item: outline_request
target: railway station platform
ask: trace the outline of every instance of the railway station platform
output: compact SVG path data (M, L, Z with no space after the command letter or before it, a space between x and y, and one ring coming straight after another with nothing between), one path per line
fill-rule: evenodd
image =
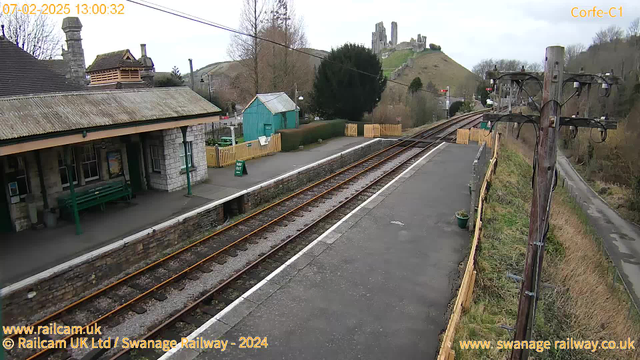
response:
M173 192L148 191L140 193L129 203L108 204L105 211L90 209L81 213L82 235L76 235L73 222L61 222L54 228L0 234L0 289L20 281L107 246L153 226L234 194L358 146L372 140L359 137L338 137L319 144L308 146L303 150L278 154L246 161L249 174L242 177L234 177L234 166L208 169L209 178L206 182L192 186L193 197L185 197L186 189Z
M313 242L269 277L250 290L215 317L191 334L190 339L229 340L226 350L176 348L164 355L160 360L255 359L356 359L417 359L434 358L439 346L438 335L446 326L448 304L453 297L459 275L458 267L468 250L470 235L468 231L458 228L454 214L459 209L469 210L470 197L468 185L473 161L479 149L474 145L442 144ZM242 336L267 338L268 348L252 349L238 348Z

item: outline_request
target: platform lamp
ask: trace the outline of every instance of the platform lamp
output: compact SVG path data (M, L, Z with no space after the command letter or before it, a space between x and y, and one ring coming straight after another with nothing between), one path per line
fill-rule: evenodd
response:
M297 83L295 83L295 92L294 96L295 100L296 116L296 128L300 127L299 126L299 115L298 100L301 101L305 100L304 99L304 97L300 95L299 94L297 86Z

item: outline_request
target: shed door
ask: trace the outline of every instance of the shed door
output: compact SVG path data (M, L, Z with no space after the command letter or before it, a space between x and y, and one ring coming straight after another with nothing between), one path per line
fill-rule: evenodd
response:
M265 136L269 137L270 136L274 133L273 132L272 124L264 124L264 132Z

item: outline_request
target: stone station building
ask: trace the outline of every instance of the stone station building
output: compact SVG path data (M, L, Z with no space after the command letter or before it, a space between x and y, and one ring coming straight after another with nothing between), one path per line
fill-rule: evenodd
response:
M204 181L207 177L204 123L218 122L220 110L186 87L134 89L112 91L84 91L0 97L0 181L3 191L0 195L0 229L6 231L20 231L43 222L44 213L59 215L58 199L69 194L71 177L76 193L114 182L125 182L134 193L148 189L173 191L187 186L184 139L182 130L186 130L186 144L192 184Z

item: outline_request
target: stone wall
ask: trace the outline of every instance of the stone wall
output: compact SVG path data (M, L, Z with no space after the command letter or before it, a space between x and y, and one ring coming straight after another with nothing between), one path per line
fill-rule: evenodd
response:
M156 131L144 134L143 140L145 151L145 159L146 169L148 176L147 180L151 188L159 190L166 190L168 189L166 173L166 164L164 152L164 146L163 131ZM160 154L162 157L160 163L160 171L154 171L152 167L151 151L150 146L157 146L160 150Z
M365 157L390 145L392 142L382 141L376 141L320 164L312 168L305 170L256 189L243 196L242 202L244 212L249 211L283 196L323 178Z
M190 240L200 238L224 222L223 208L221 204L166 228L151 232L132 241L123 240L111 249L96 256L86 255L87 259L79 263L36 283L21 288L7 295L2 294L2 310L4 324L14 324L26 315L31 315L41 312L49 313L95 290L104 286L106 282L114 281L160 258L165 251L182 246ZM30 293L35 296L29 298Z
M187 187L184 165L184 158L180 157L184 147L182 133L178 127L174 129L163 130L164 148L164 154L167 186L163 190L173 191ZM187 138L192 144L193 167L190 168L191 184L196 184L205 180L208 178L206 154L205 141L205 129L203 124L200 125L190 126L187 132Z
M38 313L50 313L68 304L84 295L88 294L160 258L170 250L176 250L190 241L204 236L223 223L225 217L252 210L303 187L392 144L390 141L378 140L309 168L300 171L262 186L250 189L248 193L223 204L219 204L194 215L166 226L161 225L145 231L144 235L134 235L115 244L105 251L97 250L78 259L72 260L78 262L58 270L52 269L49 274L30 284L16 284L16 288L2 294L3 318L6 324L15 324L18 319ZM35 296L29 298L28 294L34 292ZM25 309L29 309L29 314L25 314Z

